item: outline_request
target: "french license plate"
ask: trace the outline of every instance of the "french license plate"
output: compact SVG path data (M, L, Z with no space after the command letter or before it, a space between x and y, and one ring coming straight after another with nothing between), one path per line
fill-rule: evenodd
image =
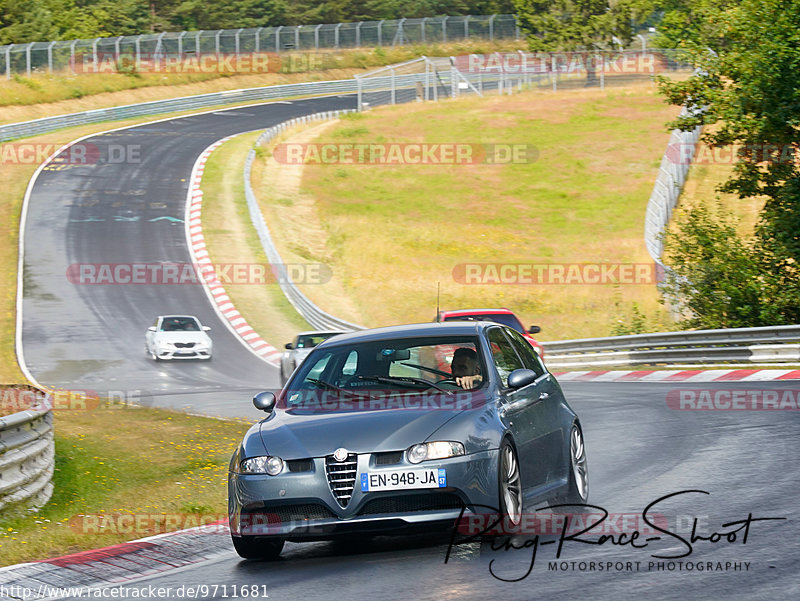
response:
M411 469L389 470L373 471L360 474L362 492L375 491L433 488L447 487L446 469L442 468L427 469L423 468Z

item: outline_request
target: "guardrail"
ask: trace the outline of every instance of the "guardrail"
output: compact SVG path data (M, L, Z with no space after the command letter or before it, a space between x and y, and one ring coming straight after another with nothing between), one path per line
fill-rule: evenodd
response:
M3 396L3 405L7 407L14 404L30 408L0 417L0 516L7 516L26 509L41 507L51 497L53 486L51 481L54 467L53 421L51 397L44 392L32 386L21 386L1 385L0 392Z
M700 366L721 363L766 364L800 364L800 325L671 332L548 342L541 343L545 350L548 366L556 368L621 365L658 365L683 364Z
M303 294L292 281L288 272L272 239L251 185L251 171L255 153L254 149L248 153L244 169L244 184L246 200L252 222L257 232L267 258L277 272L279 284L284 294L297 311L312 327L322 330L339 330L352 331L364 328L336 317L322 310ZM343 114L354 112L354 109L330 111L299 117L279 124L264 131L256 141L255 146L266 143L285 130L300 124L305 124L310 122L337 118Z
M0 126L0 141L4 141L46 133L67 127L181 111L213 107L245 102L279 100L298 97L355 93L358 87L353 79L312 82L233 90L108 108L50 117Z

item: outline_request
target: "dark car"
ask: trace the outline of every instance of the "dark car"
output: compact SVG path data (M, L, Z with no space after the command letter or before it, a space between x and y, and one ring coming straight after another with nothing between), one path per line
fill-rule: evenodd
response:
M399 326L339 335L316 346L277 396L270 392L258 393L253 403L268 415L249 430L230 462L228 486L230 527L235 549L244 558L276 558L286 541L326 540L343 535L407 533L436 526L452 527L463 510L465 516L499 515L513 525L520 523L522 511L544 500L583 503L588 499L587 464L580 421L566 401L560 387L524 338L512 328L491 322L457 322ZM440 348L454 348L453 368L459 379L439 367Z
M533 325L526 330L519 319L514 312L506 308L497 308L495 309L467 309L439 311L435 320L436 322L457 321L492 321L506 325L514 329L524 337L538 353L540 357L544 358L544 348L531 336L541 331L541 327Z

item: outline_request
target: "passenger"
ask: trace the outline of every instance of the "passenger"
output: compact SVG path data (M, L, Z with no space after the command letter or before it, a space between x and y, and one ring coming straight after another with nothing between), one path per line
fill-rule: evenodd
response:
M463 389L468 390L478 387L482 381L482 377L480 373L476 351L467 347L456 348L451 364L451 373L456 383Z

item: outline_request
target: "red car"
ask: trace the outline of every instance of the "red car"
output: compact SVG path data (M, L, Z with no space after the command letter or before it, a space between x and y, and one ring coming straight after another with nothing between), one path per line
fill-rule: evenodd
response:
M436 322L469 320L467 321L491 321L503 324L512 328L520 333L534 348L541 358L544 358L544 352L542 346L530 335L540 332L540 327L533 325L527 330L526 330L517 316L509 309L501 308L499 309L473 309L463 310L441 311L437 314Z

